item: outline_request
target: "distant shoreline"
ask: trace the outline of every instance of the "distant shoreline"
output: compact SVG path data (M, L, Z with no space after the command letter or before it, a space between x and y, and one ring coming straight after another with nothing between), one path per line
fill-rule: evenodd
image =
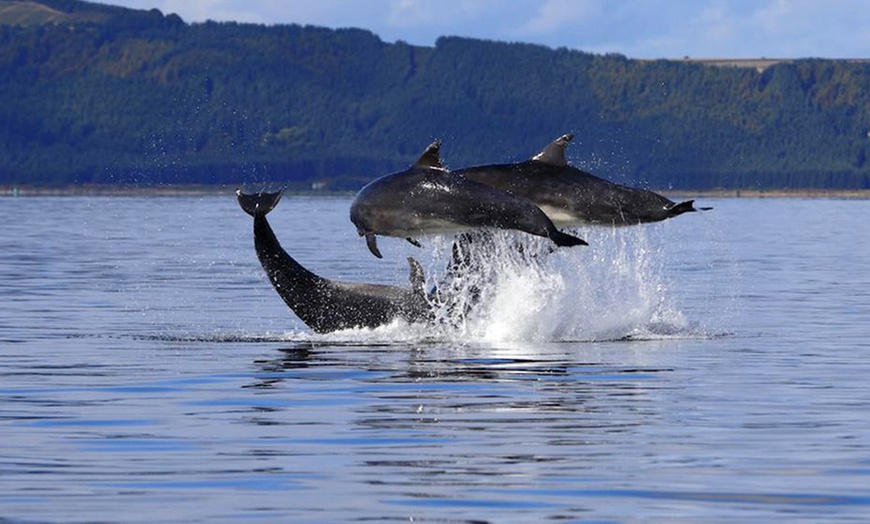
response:
M237 186L215 185L169 185L147 186L103 185L79 185L56 187L23 185L19 186L0 185L0 197L71 196L116 197L153 196L169 197L233 195ZM653 190L671 198L691 198L695 197L716 198L825 198L848 199L870 199L870 190L822 189L723 189L701 190ZM353 194L353 192L300 190L291 192L309 195L339 196Z
M714 189L710 190L662 190L658 192L671 198L688 198L695 197L718 198L820 198L843 199L870 199L870 190L828 189Z

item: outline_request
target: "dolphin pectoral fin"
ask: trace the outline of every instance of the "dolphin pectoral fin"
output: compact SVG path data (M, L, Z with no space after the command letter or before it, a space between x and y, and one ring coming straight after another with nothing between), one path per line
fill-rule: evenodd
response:
M548 233L548 238L553 241L556 245L561 247L581 245L589 245L586 241L580 238L562 232L556 229L554 229Z
M374 256L378 258L383 258L383 257L378 248L375 233L366 233L365 235L367 247Z
M406 240L411 244L416 247L421 248L422 246L418 241L410 237L407 237Z
M711 207L697 208L694 207L694 200L689 200L674 205L667 209L668 218L674 217L687 212L706 211L711 210Z

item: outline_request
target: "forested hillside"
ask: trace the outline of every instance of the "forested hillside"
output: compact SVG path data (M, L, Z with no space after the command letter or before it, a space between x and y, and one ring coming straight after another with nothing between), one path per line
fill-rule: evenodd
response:
M177 16L67 0L0 0L0 184L137 183L227 183L276 181L303 188L320 181L335 189L357 187L366 180L407 165L435 138L443 139L442 153L449 166L522 160L567 131L577 134L569 153L573 162L607 178L659 188L870 188L870 63L824 60L796 60L763 69L713 66L682 61L644 61L529 45L444 37L433 48L387 43L365 30L221 23L187 24Z

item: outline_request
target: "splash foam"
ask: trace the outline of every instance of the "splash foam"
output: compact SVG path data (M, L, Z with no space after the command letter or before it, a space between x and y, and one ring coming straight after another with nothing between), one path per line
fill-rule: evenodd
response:
M306 330L267 335L267 340L347 345L385 345L419 343L483 344L654 339L696 336L669 291L665 276L666 256L664 245L649 238L656 225L627 228L587 228L577 233L591 244L585 247L556 248L548 240L510 231L479 231L469 235L428 237L424 243L425 250L414 253L424 266L435 319L433 324L409 324L400 320L372 329L350 329L327 334L310 334Z
M524 341L595 341L678 333L688 328L685 318L670 302L664 277L660 250L653 248L644 227L632 228L595 228L581 233L590 243L589 247L555 249L545 240L511 232L498 231L473 234L470 241L458 242L458 256L452 239L440 239L428 272L431 282L437 289L435 302L438 333L443 338L485 342ZM437 269L437 260L451 259L446 273Z

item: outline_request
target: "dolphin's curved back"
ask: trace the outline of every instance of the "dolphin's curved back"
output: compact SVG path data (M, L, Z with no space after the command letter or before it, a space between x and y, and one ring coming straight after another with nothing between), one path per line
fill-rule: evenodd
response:
M405 289L394 286L336 282L318 276L301 265L283 249L265 216L279 203L282 192L245 194L237 190L238 201L243 210L254 217L254 240L257 256L269 279L278 294L302 321L316 332L327 332L356 327L376 327L390 322L395 318L403 318L411 322L428 318L431 310L421 289L423 284L415 285L415 289ZM422 270L409 261L412 269L412 280L423 280Z
M245 212L254 217L254 237L255 249L259 260L273 286L284 301L306 324L318 322L310 316L311 300L325 284L325 280L305 268L294 259L283 249L265 216L280 202L283 190L273 193L262 193L244 194L240 190L236 193L240 205Z

